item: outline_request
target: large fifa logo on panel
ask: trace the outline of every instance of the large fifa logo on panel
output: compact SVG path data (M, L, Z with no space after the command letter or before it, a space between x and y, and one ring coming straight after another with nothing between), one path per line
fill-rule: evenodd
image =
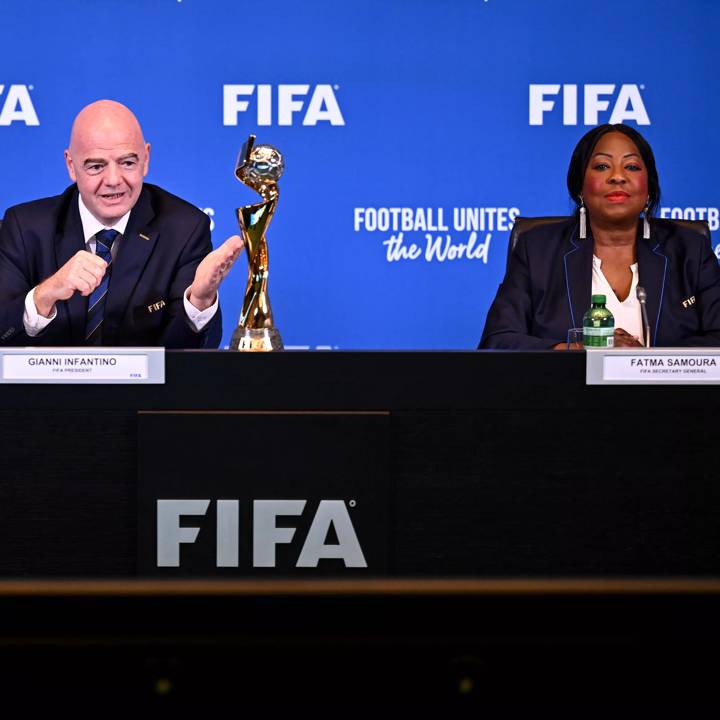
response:
M347 504L341 500L322 499L316 507L307 533L295 551L295 568L315 568L324 560L341 560L348 568L368 568ZM304 499L291 500L253 500L251 536L252 552L252 567L276 567L276 546L283 544L299 544L295 540L296 528L287 522L289 517L299 518L305 512L308 502ZM158 499L157 504L157 567L181 567L181 544L195 544L201 529L200 524L191 527L180 521L187 516L205 517L211 505L212 499ZM240 567L240 501L235 499L219 499L215 501L216 513L216 567ZM357 501L351 500L348 505L353 508ZM327 540L332 532L335 540Z
M587 84L579 86L575 84L529 84L529 125L544 125L547 115L553 113L562 113L562 125L573 126L580 124L594 126L606 122L612 124L634 121L638 125L650 125L651 122L642 97L644 85L632 84Z
M30 93L33 88L32 85L11 84L6 90L5 84L0 84L0 126L8 126L14 123L23 123L28 126L39 126L40 124Z
M345 126L345 121L336 94L338 85L320 84L312 86L308 84L280 84L276 85L262 84L225 84L223 88L223 125L228 126L237 126L240 114L255 111L255 119L258 126L290 126L294 125L313 126L320 124L327 124L335 126Z

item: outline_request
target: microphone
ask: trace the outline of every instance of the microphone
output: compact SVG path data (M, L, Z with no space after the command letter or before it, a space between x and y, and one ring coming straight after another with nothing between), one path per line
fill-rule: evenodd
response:
M647 313L646 303L647 297L646 291L643 287L638 285L636 289L636 294L637 298L640 303L644 328L645 344L644 342L645 347L650 347L650 328Z

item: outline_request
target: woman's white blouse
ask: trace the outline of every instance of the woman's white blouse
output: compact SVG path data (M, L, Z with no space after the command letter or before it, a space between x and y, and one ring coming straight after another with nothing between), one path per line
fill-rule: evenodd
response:
M640 304L636 296L636 290L638 283L638 264L634 263L630 268L632 272L632 283L629 295L624 301L620 302L601 270L602 262L598 257L593 256L592 287L592 294L602 294L606 296L607 300L606 306L614 316L615 328L621 328L637 338L640 343L644 343L643 336L643 330Z

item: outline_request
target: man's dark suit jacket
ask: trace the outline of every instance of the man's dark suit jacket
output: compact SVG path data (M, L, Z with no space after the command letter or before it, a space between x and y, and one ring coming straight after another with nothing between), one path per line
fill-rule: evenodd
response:
M192 282L198 264L212 249L208 217L197 208L153 185L145 184L132 211L112 265L102 331L102 344L109 346L164 346L168 348L218 347L221 335L220 309L200 334L194 331L184 311L182 295ZM78 204L78 190L73 184L62 195L14 206L7 211L0 232L0 345L84 345L88 298L75 293L69 300L57 303L57 317L37 337L30 337L24 332L23 318L25 297L31 289L52 275L85 245Z
M577 236L577 221L573 218L566 221L539 226L522 233L509 257L506 274L488 314L479 348L525 349L547 349L566 340L569 328L582 327L583 315L591 305L593 239L579 240ZM645 287L652 345L660 347L687 346L720 346L720 268L708 240L702 235L665 220L651 220L651 240L644 240L640 235L636 243L640 286Z

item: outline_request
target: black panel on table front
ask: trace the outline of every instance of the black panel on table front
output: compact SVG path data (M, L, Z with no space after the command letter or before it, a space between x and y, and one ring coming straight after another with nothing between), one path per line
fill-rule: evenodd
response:
M720 542L720 490L712 447L707 441L703 418L668 420L660 440L655 426L646 423L623 433L614 423L614 410L549 410L424 413L396 413L392 418L393 475L397 489L397 565L406 573L427 574L431 561L439 572L482 575L709 574L718 573Z
M138 410L377 410L390 412L389 467L392 515L390 566L397 574L515 574L717 574L720 554L720 499L710 432L716 422L720 389L713 387L585 387L583 353L282 353L266 355L200 352L169 352L166 386L3 386L0 390L0 432L2 456L0 491L0 575L126 575L135 573Z
M2 440L2 479L0 486L0 575L101 575L130 574L134 573L136 550L136 502L137 414L131 411L91 411L58 409L54 411L42 410L0 411L0 436Z

